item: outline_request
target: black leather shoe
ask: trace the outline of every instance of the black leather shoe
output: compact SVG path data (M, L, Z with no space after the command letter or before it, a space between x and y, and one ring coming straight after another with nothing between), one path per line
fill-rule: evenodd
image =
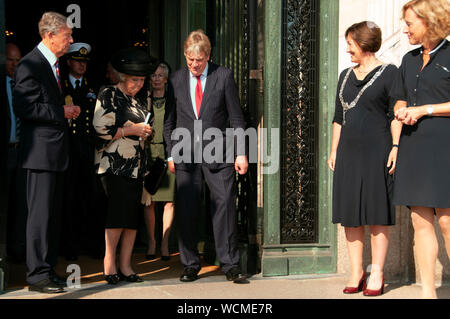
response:
M169 261L170 260L170 256L163 256L162 254L161 259L163 261Z
M35 284L30 285L28 288L29 291L36 291L36 292L52 294L53 293L61 293L66 292L62 287L56 284L49 279L45 279Z
M146 257L147 260L151 260L156 259L156 255L154 254L147 254Z
M228 271L226 272L226 276L227 280L232 281L235 283L248 283L248 281L246 275L242 274L239 268L239 267L235 266L237 267L233 267Z
M113 274L109 275L104 275L104 279L106 280L108 284L113 285L117 284L121 279L120 278L118 274Z
M129 282L143 282L143 281L137 274L133 274L126 276L119 270L118 274L121 280L123 280Z
M185 282L190 282L194 281L198 279L198 271L192 268L186 268L180 278L180 281Z
M67 287L67 279L59 276L54 272L51 272L49 276L50 281L51 281L55 284L61 287Z

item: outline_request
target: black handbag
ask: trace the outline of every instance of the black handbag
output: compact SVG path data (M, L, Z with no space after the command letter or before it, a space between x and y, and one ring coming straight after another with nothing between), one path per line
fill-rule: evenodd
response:
M144 181L144 186L148 193L152 195L154 195L157 191L166 173L168 166L167 162L161 158L157 158L153 161L152 165L149 170L149 173L145 176Z

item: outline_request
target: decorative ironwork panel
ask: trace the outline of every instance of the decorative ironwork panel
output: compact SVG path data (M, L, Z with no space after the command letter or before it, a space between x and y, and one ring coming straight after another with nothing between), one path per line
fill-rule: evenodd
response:
M317 242L317 191L316 126L315 113L317 102L317 74L318 46L316 40L318 33L319 0L283 0L283 67L281 130L281 220L281 240L282 244L297 243L312 243Z

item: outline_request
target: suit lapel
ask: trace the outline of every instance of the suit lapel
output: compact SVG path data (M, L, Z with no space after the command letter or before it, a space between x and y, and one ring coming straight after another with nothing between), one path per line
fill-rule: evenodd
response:
M206 84L205 89L204 89L199 118L200 119L202 114L205 112L206 107L208 100L209 97L215 86L217 79L216 72L214 72L216 68L215 64L209 63Z
M58 85L57 79L55 78L52 67L48 61L40 51L37 47L35 49L38 56L44 63L44 68L46 72L46 77L47 75L48 80L51 84L56 92L59 92L61 96L62 93Z

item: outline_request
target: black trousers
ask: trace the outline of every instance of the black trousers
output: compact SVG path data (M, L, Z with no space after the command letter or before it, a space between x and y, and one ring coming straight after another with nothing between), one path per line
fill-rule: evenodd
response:
M237 216L235 208L236 199L235 188L235 173L234 166L230 166L217 170L211 170L207 167L197 163L191 171L176 170L176 177L177 190L176 194L177 208L176 217L181 261L185 269L192 268L199 271L201 267L197 246L199 239L199 231L198 229L200 212L202 181L204 177L210 191L211 203L211 216L215 242L216 253L223 272L227 272L231 267L239 265L239 253L237 239Z
M28 206L27 235L27 282L30 284L34 284L44 279L47 279L55 266L57 262L59 237L58 232L61 209L64 180L62 172L54 172L27 169L27 202Z

